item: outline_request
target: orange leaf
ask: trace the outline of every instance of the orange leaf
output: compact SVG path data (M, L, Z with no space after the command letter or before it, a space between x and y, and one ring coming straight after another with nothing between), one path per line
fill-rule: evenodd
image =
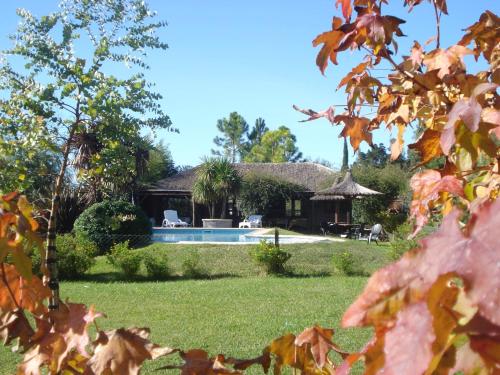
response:
M317 66L319 67L322 74L324 73L328 64L328 59L330 59L333 64L337 64L336 56L337 54L336 50L344 36L343 32L336 30L342 23L341 18L334 17L332 23L332 30L321 34L316 37L313 41L314 48L320 44L324 44L317 56L316 61Z
M335 117L336 122L343 122L345 125L339 136L346 137L350 137L350 143L356 153L361 142L364 141L371 145L372 145L372 135L369 130L370 122L368 118L361 117L357 117L345 116L341 115Z
M414 149L420 154L421 161L418 165L422 165L427 163L432 160L442 155L440 143L440 132L430 129L424 130L424 132L415 143L408 146L410 149Z
M306 329L296 337L294 344L297 346L309 345L312 354L315 362L318 367L321 368L326 364L328 352L332 349L334 350L343 356L349 354L341 350L332 342L333 333L334 333L333 329L326 329L316 325L316 326Z
M7 312L0 315L0 337L3 341L4 345L9 345L12 340L19 338L19 344L26 349L29 347L30 339L34 332L32 328L22 310L17 309L17 310Z
M20 307L29 311L35 315L41 315L47 311L43 301L50 296L50 290L42 284L42 282L39 278L35 276L29 281L21 277L13 265L6 264L2 264L5 271L5 275L2 275L2 270L0 267L0 277L5 277L9 286L12 291L17 303ZM14 311L17 307L6 288L4 283L0 283L0 311Z
M336 8L337 6L337 9L340 4L342 7L342 13L347 22L350 19L352 12L351 0L336 0Z
M445 50L441 49L437 49L431 52L424 57L423 62L427 67L429 71L436 70L438 71L438 77L442 79L446 75L453 73L458 69L464 69L463 57L474 52L461 45L454 45Z

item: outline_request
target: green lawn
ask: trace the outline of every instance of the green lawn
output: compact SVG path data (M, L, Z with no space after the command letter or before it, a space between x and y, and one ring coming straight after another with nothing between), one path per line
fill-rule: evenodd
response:
M147 326L151 328L153 340L161 344L184 348L202 348L213 354L223 352L231 356L244 357L256 356L269 341L287 332L299 333L303 329L316 323L336 329L335 340L347 350L359 349L369 336L370 332L366 330L341 330L338 326L342 313L362 289L367 277L348 277L331 275L330 260L333 254L342 251L351 251L366 271L370 272L387 262L387 247L367 244L362 242L347 241L343 243L297 245L282 245L283 249L293 254L289 263L293 271L286 277L263 277L248 256L249 246L192 245L175 245L155 244L139 251L163 251L168 252L174 275L171 280L160 282L147 281L144 276L140 276L134 281L124 281L122 276L111 268L103 258L99 258L86 280L75 282L63 282L61 286L62 295L76 302L96 305L97 310L106 312L108 319L99 319L98 324L105 329L122 326ZM197 280L184 279L179 275L183 258L194 249L198 249L207 278ZM0 348L0 374L13 373L17 357L4 348ZM143 374L152 374L154 369L174 360L174 356L145 366Z

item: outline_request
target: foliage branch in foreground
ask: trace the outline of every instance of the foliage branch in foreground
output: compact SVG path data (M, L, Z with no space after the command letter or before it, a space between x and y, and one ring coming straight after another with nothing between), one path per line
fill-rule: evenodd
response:
M380 5L368 0L354 0L357 16L352 23L352 3L348 0L337 0L342 6L344 19L334 18L332 31L320 35L314 43L324 45L318 56L319 67L324 70L329 59L335 64L337 53L350 48L363 48L370 53L341 83L348 89L348 114L334 116L333 109L322 112L303 110L313 118L326 117L334 123L344 122L343 136L349 136L356 150L363 139L371 143L371 131L382 124L397 127L400 135L412 121L426 128L413 147L419 151L423 164L442 156L446 161L442 170L426 170L416 174L412 181L414 193L412 210L417 232L434 212L445 215L440 229L422 240L420 248L407 253L398 261L376 272L370 279L364 291L348 309L342 320L343 327L374 326L374 337L357 353L346 353L333 344L333 330L314 326L296 336L291 334L275 339L255 359L239 360L221 354L211 357L200 348L186 351L155 345L148 341L148 329L135 328L98 332L98 338L91 344L86 329L100 314L80 304L60 303L58 310L48 311L45 302L50 293L40 280L31 274L31 264L24 252L26 242L38 243L35 234L36 226L25 198L14 193L2 197L0 219L0 336L8 345L16 339L26 355L17 373L40 374L42 366L51 373L118 374L136 374L144 360L178 352L184 363L163 368L179 368L183 374L218 374L238 373L253 365L260 365L266 373L272 365L275 374L280 374L283 367L288 366L304 374L347 374L356 360L364 360L366 374L489 374L497 373L500 366L500 255L496 231L500 225L500 214L498 162L499 102L496 92L499 76L499 18L491 12L485 12L477 23L467 29L460 43L443 50L439 45L439 31L434 50L426 51L416 43L410 56L396 63L389 45L395 50L395 36L401 35L401 19L381 14ZM488 62L489 70L472 75L467 73L461 57L470 53ZM369 75L370 69L385 60L395 68L385 84ZM358 116L358 107L365 104L377 106L377 116L373 119ZM446 1L434 0L433 4L438 22L442 13L447 13ZM402 146L402 135L392 146L394 158ZM405 1L408 6L418 6L422 1Z

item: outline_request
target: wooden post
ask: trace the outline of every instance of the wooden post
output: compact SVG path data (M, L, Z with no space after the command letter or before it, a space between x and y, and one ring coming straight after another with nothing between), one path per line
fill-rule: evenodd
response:
M279 232L278 227L275 227L275 236L274 243L275 247L278 247L279 249Z
M339 209L339 201L334 201L335 207L335 223L338 223Z

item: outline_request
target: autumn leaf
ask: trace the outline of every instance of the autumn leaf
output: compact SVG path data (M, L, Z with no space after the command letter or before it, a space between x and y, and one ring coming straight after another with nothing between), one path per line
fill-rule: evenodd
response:
M249 367L256 364L261 365L265 374L268 372L271 362L270 353L266 348L261 356L251 359L244 359L242 360L234 358L230 358L226 359L226 363L232 364L235 370L245 370Z
M47 311L43 301L51 294L49 288L45 287L40 279L34 275L30 281L29 281L21 277L21 276L13 265L3 264L0 270L0 277L5 278L9 287L13 294L15 301L12 300L11 296L4 283L0 283L0 311L6 312L16 310L18 306L29 311L35 315L41 315Z
M16 310L10 311L0 314L0 339L2 339L4 345L9 345L14 339L19 339L19 345L25 349L29 348L30 340L34 332L23 311L23 310L18 309Z
M385 362L379 373L390 374L420 375L425 372L433 356L432 347L435 337L432 324L433 318L429 311L425 302L420 302L411 305L400 311L397 315L394 326L386 333L385 338L384 350Z
M344 33L336 29L342 24L342 20L340 18L334 17L332 23L332 30L321 34L316 37L313 41L314 48L320 44L324 44L321 49L317 56L316 61L317 66L319 67L322 74L324 73L328 64L329 59L333 64L337 65L337 58L336 60L337 53L336 49L338 48L341 41L344 37Z
M422 64L424 56L424 52L422 46L416 41L414 41L414 45L411 50L411 54L409 58L409 59L412 63L413 67L416 68L420 66Z
M337 6L337 9L340 4L342 8L342 13L347 22L349 20L351 16L352 12L351 0L336 0L336 8Z
M415 143L409 145L408 147L415 150L419 153L421 161L417 166L423 165L436 158L442 155L442 152L440 142L440 137L441 133L437 131L430 129L426 129L418 139Z
M467 32L464 36L458 43L459 45L468 46L473 40L475 43L474 53L477 59L482 51L486 60L490 62L494 48L498 45L498 41L500 37L500 30L498 26L500 23L500 18L492 12L487 9L480 17L479 21L467 28Z
M368 67L371 66L371 61L368 61L361 63L355 67L343 78L342 79L337 87L337 89L345 85L354 77L360 75L365 72Z
M334 124L334 108L330 107L324 111L317 112L311 109L302 109L298 107L294 104L292 108L310 117L305 120L301 120L300 122L304 122L311 121L324 117L325 118L332 124Z
M438 77L442 79L447 75L453 73L459 69L464 69L465 67L463 60L464 56L474 53L471 50L463 46L458 45L454 45L445 50L441 49L437 49L425 55L423 62L427 67L429 71L436 70L438 71Z
M335 117L335 122L343 122L345 125L340 135L342 137L350 137L350 143L356 153L359 148L360 143L363 141L367 142L370 145L372 145L372 135L370 131L369 132L370 121L368 118L362 117L355 117L340 115Z
M429 204L434 201L439 197L439 193L446 192L462 197L464 196L462 182L452 175L442 176L438 171L432 170L427 170L416 174L411 178L410 183L413 193L413 197L410 209L410 218L416 219L415 228L412 236L416 235L428 221L429 213Z
M145 328L131 328L127 329L122 328L105 332L99 331L97 339L94 343L94 353L87 363L85 374L91 375L104 373L109 374L129 374L133 375L139 373L140 367L145 360L149 359L153 359L170 354L177 350L160 346L152 343L148 340L149 334L149 329Z
M477 307L480 314L494 324L498 325L500 321L500 311L496 308L500 303L500 270L497 265L500 260L496 230L500 224L500 200L482 204L473 211L467 232L462 232L458 224L459 211L455 209L444 218L439 230L422 240L420 249L405 254L400 260L381 269L371 276L363 292L344 314L342 321L343 327L362 326L378 322L378 314L390 308L393 298L402 292L407 296L403 299L399 298L399 308L392 310L396 312L406 303L423 298L441 275L453 273L464 279L466 296Z
M333 329L328 329L320 327L316 325L316 326L306 329L296 337L294 344L298 346L308 345L310 349L316 364L319 368L323 368L327 362L328 352L333 349L335 351L345 357L348 353L341 350L332 342L333 333L334 333Z

